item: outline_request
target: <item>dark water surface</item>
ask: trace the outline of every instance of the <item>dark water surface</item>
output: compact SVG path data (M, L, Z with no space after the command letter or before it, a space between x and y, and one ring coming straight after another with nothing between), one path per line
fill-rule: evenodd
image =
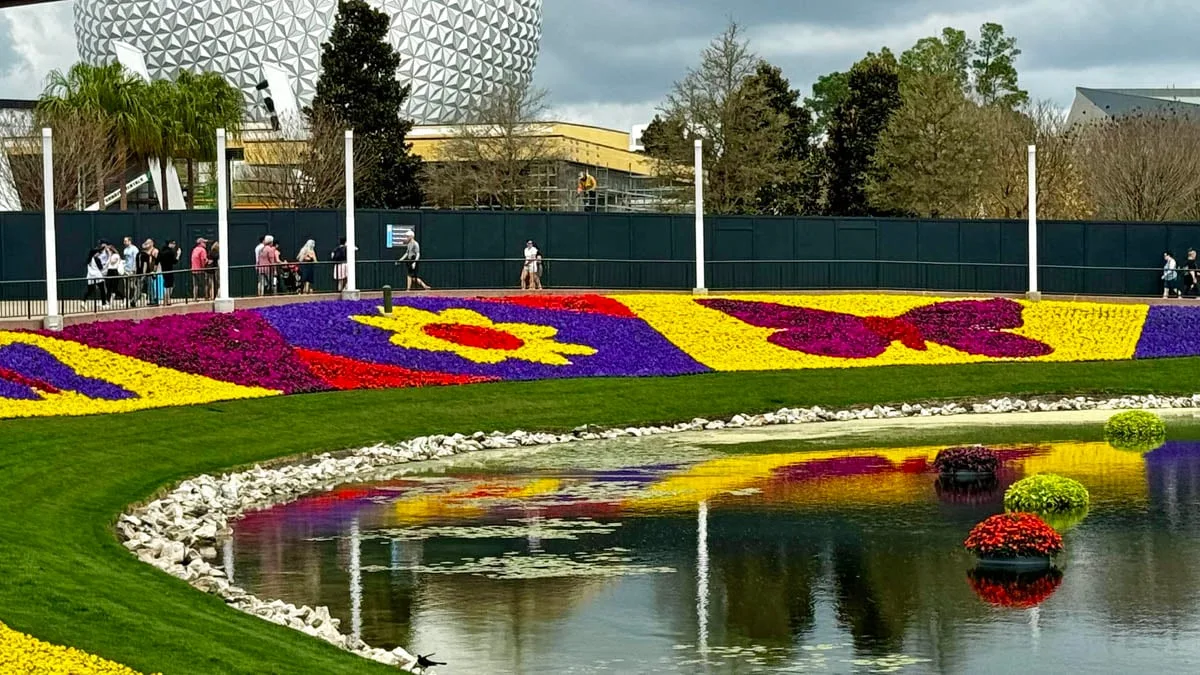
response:
M943 486L929 468L937 448L829 450L764 454L675 447L651 439L623 445L564 448L457 460L373 484L354 485L245 517L225 551L236 582L262 597L329 607L344 629L386 649L398 645L451 662L438 673L752 673L855 672L1034 673L1200 673L1200 443L1173 442L1144 456L1095 443L1052 443L1005 449L1006 464L996 485ZM1001 510L1003 489L1022 476L1045 471L1076 478L1092 491L1092 509L1080 523L1063 523L1066 550L1050 573L1017 578L980 576L960 544L973 524Z

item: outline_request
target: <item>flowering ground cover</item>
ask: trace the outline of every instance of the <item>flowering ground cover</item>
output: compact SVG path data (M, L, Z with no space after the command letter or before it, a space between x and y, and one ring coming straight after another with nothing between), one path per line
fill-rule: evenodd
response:
M136 671L121 665L72 648L49 644L18 632L0 622L0 672L34 675L138 675Z
M200 675L262 675L266 673L396 673L394 669L366 661L288 628L231 610L224 603L140 562L115 540L111 524L132 503L148 500L156 491L192 475L222 472L291 455L307 455L430 434L515 429L562 432L584 424L625 427L801 406L843 407L945 399L1109 393L1193 394L1200 358L1065 363L958 364L936 367L707 373L677 378L586 378L487 383L468 387L412 387L264 397L140 411L125 415L0 420L0 620L47 644L68 645L145 673ZM1144 504L1147 467L1172 444L1147 455L1115 450L1098 470L1095 444L1079 444L1056 455L1021 457L1022 472L1061 472L1089 485L1117 480L1107 499ZM1012 444L1032 438L1102 440L1096 425L1066 428L993 426L971 429L944 427L935 441L941 447L965 443ZM747 465L744 473L760 476L765 490L814 483L801 476L798 483L772 463ZM1200 438L1200 426L1184 417L1172 422L1171 437ZM864 473L862 479L877 489L881 475ZM934 477L896 471L897 480ZM708 489L701 476L692 489ZM786 453L802 449L787 441Z
M1018 361L1043 362L1107 361L1200 355L1200 338L1189 327L1200 322L1200 307L1024 301L1001 298L958 300L896 295L740 295L701 297L673 294L522 296L498 298L401 297L389 315L374 300L309 302L224 314L173 315L142 321L108 321L71 326L59 334L0 331L0 418L90 414L322 391L455 385L504 380L687 375L716 371L791 370Z

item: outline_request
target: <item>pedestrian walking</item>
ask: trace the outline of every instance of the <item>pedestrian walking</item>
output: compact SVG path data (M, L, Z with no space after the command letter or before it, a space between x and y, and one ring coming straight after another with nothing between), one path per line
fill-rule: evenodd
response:
M397 263L405 265L407 278L406 291L412 291L414 283L418 285L424 290L428 290L432 288L419 277L419 263L421 258L420 247L412 231L408 231L402 240L405 245L405 252Z
M528 240L524 250L524 259L520 278L522 290L540 290L542 287L540 279L541 271L541 256L539 251L532 240Z
M1180 293L1176 259L1168 252L1164 252L1164 261L1162 277L1163 285L1163 293L1162 298L1175 297L1180 297Z

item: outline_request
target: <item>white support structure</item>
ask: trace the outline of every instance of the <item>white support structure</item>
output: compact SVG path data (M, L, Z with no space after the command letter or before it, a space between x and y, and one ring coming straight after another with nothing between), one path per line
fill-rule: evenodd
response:
M4 143L0 142L0 212L7 211L21 211L21 205L18 191L12 176L11 166L8 156L9 149Z
M44 321L44 327L49 330L62 330L63 322L59 307L58 289L54 186L53 149L53 136L51 128L42 128L44 215L44 240L45 257L46 305Z
M360 295L356 283L356 250L355 223L353 130L345 130L345 181L346 193L345 197L346 221L346 285L342 295L344 299L358 299Z
M697 642L698 650L702 659L706 659L708 648L708 611L709 577L708 522L708 512L707 501L698 503L697 528L697 592L696 606L698 631Z
M162 166L159 158L149 159L149 170L151 179L161 207L164 193L168 196L167 202L170 210L183 210L185 205L179 177L173 162L166 160L166 186L162 186ZM143 78L147 83L151 80L144 53L136 47L124 41L114 40L112 46L118 62L128 71Z
M1032 300L1039 300L1041 296L1038 280L1038 236L1037 213L1037 180L1036 145L1028 145L1028 290L1027 297Z
M694 158L695 188L695 247L696 285L693 290L694 294L706 294L705 265L704 219L703 186L704 181L703 166L703 139L696 139L694 144L695 152Z
M228 163L226 157L227 136L225 128L217 129L216 147L217 201L218 231L217 240L222 248L218 260L218 277L219 289L217 298L214 304L214 311L228 313L234 310L234 303L229 294L229 262L230 252L228 220L229 198Z

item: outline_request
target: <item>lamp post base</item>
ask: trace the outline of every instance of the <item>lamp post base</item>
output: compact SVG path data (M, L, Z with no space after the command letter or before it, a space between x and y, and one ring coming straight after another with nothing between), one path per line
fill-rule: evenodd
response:
M340 297L344 300L359 300L361 296L360 290L343 290Z
M56 331L61 331L63 328L63 316L54 315L52 316L45 316L43 320L43 327L45 330Z
M218 313L233 313L235 306L235 301L231 298L226 299L218 299L213 302L214 311Z

